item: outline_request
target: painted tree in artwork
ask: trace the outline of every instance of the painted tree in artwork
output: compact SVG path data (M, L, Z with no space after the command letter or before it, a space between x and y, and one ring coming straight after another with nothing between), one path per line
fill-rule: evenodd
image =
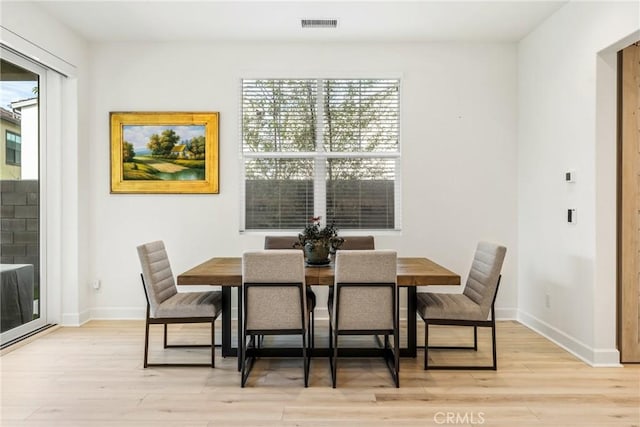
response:
M152 155L163 156L168 156L175 145L179 143L180 139L180 136L176 134L173 129L165 129L160 135L156 134L151 135L147 144L147 147L152 151Z
M124 141L123 144L123 162L131 162L135 156L135 153L133 145L126 141Z
M198 136L193 138L187 142L187 148L193 155L195 159L203 159L205 153L206 141L204 136Z

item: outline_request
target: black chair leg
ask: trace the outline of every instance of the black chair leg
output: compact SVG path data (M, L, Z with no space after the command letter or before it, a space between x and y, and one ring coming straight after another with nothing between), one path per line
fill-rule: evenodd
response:
M302 351L303 355L304 385L305 388L308 387L309 369L309 362L307 350L307 341L309 337L307 337L307 334L303 332L302 337L302 344L303 346Z
M246 382L247 376L245 373L246 367L246 336L243 332L242 337L238 337L242 340L238 348L240 360L241 370L240 368L241 374L241 387L244 388Z
M429 340L428 341L429 333L428 335L429 330L429 326L428 322L425 322L425 342L424 349L425 347L424 356L424 370L428 370L428 352L429 344L428 346Z
M462 325L454 323L448 323L445 325L454 326L474 326L474 346L429 346L429 324L425 319L425 352L424 369L441 370L456 370L460 369L473 370L497 370L497 352L496 337L495 320L490 323L482 323L481 327L491 327L492 353L492 365L472 365L468 366L454 365L429 365L428 357L429 349L456 350L472 350L477 351L477 331L478 325Z
M333 382L333 336L331 323L330 322L329 329L329 353L328 351L329 356L328 357L329 361L330 373L332 377L332 384Z
M212 319L211 326L211 367L215 369L215 349L216 345L215 324L217 317Z
M476 352L478 347L477 342L477 326L474 326L474 349Z
M315 348L315 316L314 311L311 312L310 325L310 329L311 327L310 334L310 339L311 345L310 343L311 348Z
M338 348L338 337L337 332L333 334L333 360L331 368L332 368L332 387L336 389L337 383L337 370Z
M396 388L399 388L400 382L399 376L400 366L400 361L399 357L400 353L399 342L399 333L397 327L394 333L394 344L395 378L395 382Z
M246 334L243 339L242 345L241 378L241 387L244 388L252 369L256 359L256 356L248 356L249 350L249 346L255 353L256 349L256 341L260 339L253 335L250 335L249 344L247 344Z
M494 321L491 328L492 336L492 344L493 350L492 348L493 362L493 370L497 370L497 357L496 338L495 321Z
M168 326L166 323L162 326L164 327L163 336L163 343L165 350L168 346L167 342L168 330Z
M148 357L149 337L149 319L148 316L145 322L145 338L144 357L143 364L144 368L148 368Z

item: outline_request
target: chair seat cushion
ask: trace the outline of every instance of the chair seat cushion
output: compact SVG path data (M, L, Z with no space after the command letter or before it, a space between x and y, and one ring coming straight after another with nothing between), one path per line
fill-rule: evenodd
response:
M480 305L476 303L464 294L453 294L441 293L419 292L417 295L417 310L423 319L447 319L470 320L487 320L487 317L483 315Z
M222 291L207 291L205 292L192 292L178 293L164 301L158 306L156 313L155 318L180 318L203 317L217 317L221 311L222 307Z

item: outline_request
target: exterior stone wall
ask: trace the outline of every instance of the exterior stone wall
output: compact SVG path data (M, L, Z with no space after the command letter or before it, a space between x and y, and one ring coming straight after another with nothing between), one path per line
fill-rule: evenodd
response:
M245 223L246 229L302 229L313 215L313 180L245 180L246 201ZM328 180L326 199L327 218L334 218L339 229L393 229L395 225L395 212L394 181L390 180Z
M39 195L39 180L1 180L0 185L0 262L4 264L32 264L34 268L34 294L39 295L40 262Z

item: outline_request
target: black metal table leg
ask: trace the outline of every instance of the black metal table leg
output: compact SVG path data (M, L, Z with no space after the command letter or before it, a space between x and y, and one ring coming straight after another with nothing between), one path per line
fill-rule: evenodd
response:
M416 323L417 319L416 311L417 307L416 301L417 295L417 286L408 286L407 289L407 348L401 350L400 354L404 357L410 357L415 358L417 354L416 348L417 346L417 327Z
M240 355L240 347L242 342L243 336L243 316L242 287L236 287L237 297L237 342L236 355ZM238 371L240 371L242 366L242 357L237 357L238 365Z
M227 286L222 286L222 293L223 302L222 313L222 357L233 357L237 356L237 352L231 347L231 325L232 321L231 316L232 306L231 291L231 287Z

